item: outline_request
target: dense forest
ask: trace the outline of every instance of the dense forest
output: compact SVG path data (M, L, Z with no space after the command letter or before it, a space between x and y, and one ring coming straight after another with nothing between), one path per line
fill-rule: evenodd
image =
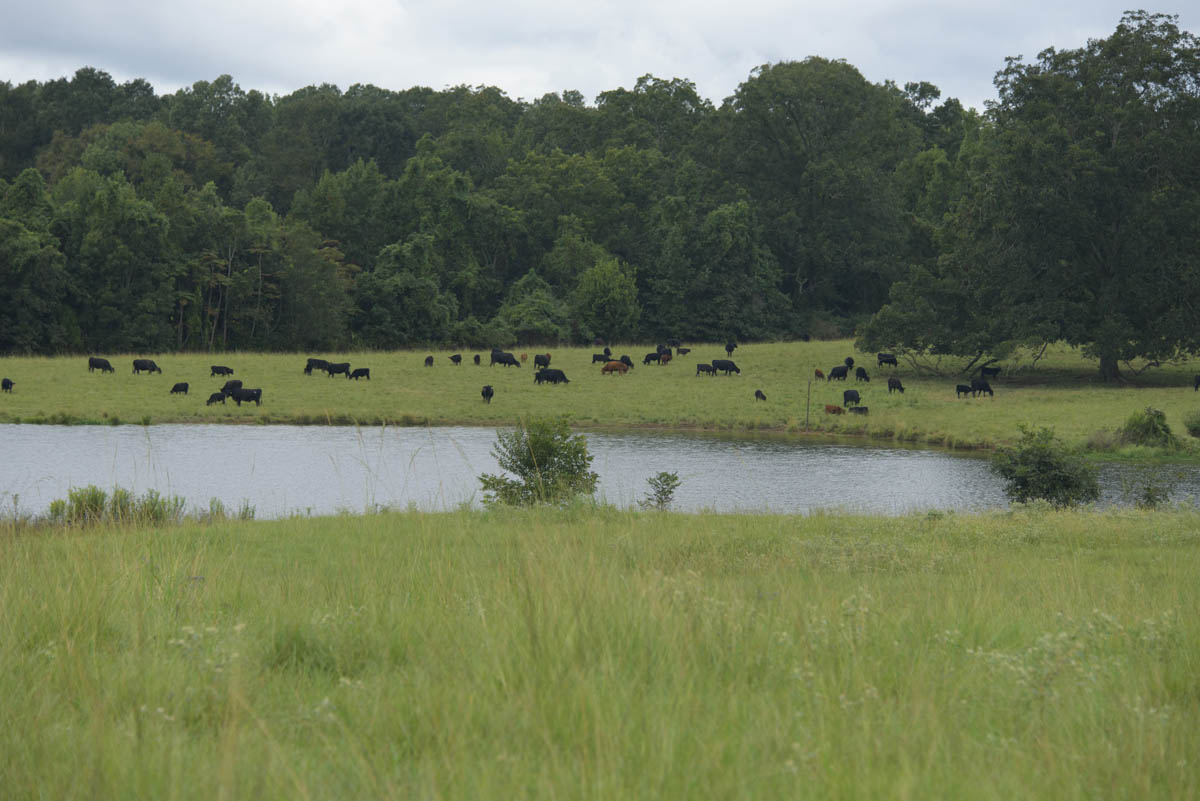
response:
M848 63L814 57L760 66L719 107L699 96L691 81L643 76L633 88L602 92L591 104L571 90L526 103L493 87L409 88L311 86L280 98L241 88L230 75L161 96L143 79L121 84L90 66L62 79L0 86L0 353L387 347L441 343L474 346L639 339L778 339L859 333L864 347L977 356L1057 339L1090 346L1110 360L1173 355L1200 345L1200 76L1196 40L1168 16L1130 11L1112 36L1069 51L1046 50L1032 63L1013 58L995 75L999 98L980 114L924 82L872 84Z

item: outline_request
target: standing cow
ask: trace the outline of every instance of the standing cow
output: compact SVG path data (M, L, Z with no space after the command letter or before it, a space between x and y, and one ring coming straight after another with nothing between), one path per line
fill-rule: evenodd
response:
M144 371L147 372L156 372L161 374L161 368L158 367L154 361L147 359L133 359L133 374L139 374Z
M92 372L97 369L100 369L102 373L108 373L115 372L115 370L107 359L99 357L89 357L88 370Z
M10 378L4 377L0 382L0 388L4 392L11 393L13 389L14 383Z
M482 400L489 405L494 395L494 391L492 385L484 385L481 392Z
M898 391L902 394L904 393L905 389L899 379L893 377L888 379L888 390L890 395L894 391Z
M754 395L756 401L766 401L767 399L764 393L760 389L756 389Z
M174 384L169 393L170 394L187 394L189 386L187 382L180 382Z
M876 366L881 367L887 365L898 366L897 360L895 355L890 353L881 353L877 353L878 362Z

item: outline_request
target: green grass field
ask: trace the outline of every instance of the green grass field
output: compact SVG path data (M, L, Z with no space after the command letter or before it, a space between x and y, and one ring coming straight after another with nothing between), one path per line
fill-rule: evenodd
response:
M598 799L1192 799L1200 796L1200 517L1195 507L1170 511L1049 512L1032 508L990 515L760 517L639 513L583 505L563 510L421 513L150 528L63 529L0 527L0 791L4 799Z
M111 356L116 374L87 373L85 357L0 359L0 373L15 381L15 392L0 396L0 422L122 423L213 422L503 425L525 415L569 414L574 425L585 428L633 427L832 434L963 448L986 448L1014 439L1020 424L1050 425L1071 444L1083 444L1098 431L1115 429L1133 412L1149 406L1164 410L1175 431L1185 437L1182 415L1200 409L1200 395L1192 391L1192 376L1200 371L1200 361L1149 369L1126 385L1104 385L1097 380L1096 364L1068 347L1053 349L1034 367L1018 362L1002 363L993 398L957 399L953 387L965 379L950 371L964 362L943 361L944 377L918 376L910 366L877 369L874 355L855 353L849 341L743 345L734 354L741 376L696 377L695 363L726 356L719 345L699 345L667 367L641 365L648 346L617 346L614 351L632 355L637 367L625 376L602 376L590 359L591 349L553 348L552 366L563 369L571 382L566 386L534 386L532 360L521 369L500 367L474 366L467 350L463 367L452 367L446 351L311 354L370 368L371 381L302 375L305 354L153 355L164 373L133 376L130 355ZM209 364L230 365L247 386L264 389L263 406L205 406L205 399L223 380L209 377ZM850 354L872 374L871 383L810 381L817 367L826 372ZM870 411L867 417L825 415L825 404L840 404L844 388L858 389ZM902 379L907 392L888 394L885 379L893 375ZM479 390L487 382L497 391L491 406L482 403ZM182 380L191 384L188 396L168 394L172 385ZM424 356L433 353L436 367L424 368ZM766 403L753 400L756 388L767 394Z

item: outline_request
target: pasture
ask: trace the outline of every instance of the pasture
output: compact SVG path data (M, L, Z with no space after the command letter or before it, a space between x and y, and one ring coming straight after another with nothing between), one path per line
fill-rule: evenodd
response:
M636 366L626 374L601 375L602 364L591 363L592 348L551 348L551 367L563 370L570 384L535 386L532 348L523 367L487 366L488 353L482 352L483 367L471 363L474 351L439 350L293 354L254 353L154 355L163 373L131 375L133 355L109 355L116 373L88 373L86 356L0 359L0 373L15 381L13 392L0 395L0 422L127 424L182 422L297 423L301 424L506 425L521 415L567 414L578 428L638 427L844 435L957 448L988 448L1015 438L1020 424L1053 426L1066 441L1082 446L1099 431L1115 429L1133 412L1149 406L1163 410L1176 433L1185 436L1182 416L1200 408L1200 394L1191 389L1200 361L1154 367L1120 386L1098 382L1095 362L1066 347L1051 348L1035 367L1027 359L1001 362L992 397L956 398L954 386L969 380L955 371L965 360L943 360L941 377L918 372L902 358L898 367L877 368L875 355L854 352L850 341L743 344L732 354L741 375L696 376L696 363L725 357L723 345L692 344L692 352L663 367L641 363L652 346L614 345L614 355L629 354ZM247 388L263 388L263 405L204 405L209 395L228 377L208 377L211 364L229 365ZM370 369L370 380L301 373L308 355ZM815 369L828 373L850 355L873 380L822 381L812 380ZM825 405L841 406L845 389L858 390L868 415L826 415ZM487 383L496 389L492 403L483 404L479 391ZM906 392L887 392L888 377L900 378ZM188 381L189 395L169 394L172 385ZM463 364L455 367L448 357L463 352ZM756 389L764 393L767 401L755 401ZM432 354L434 367L423 366Z
M1195 509L1056 513L1033 507L995 515L761 517L638 513L584 504L566 509L384 515L79 530L0 526L0 772L4 799L211 798L666 799L737 798L1188 799L1200 796L1200 517Z

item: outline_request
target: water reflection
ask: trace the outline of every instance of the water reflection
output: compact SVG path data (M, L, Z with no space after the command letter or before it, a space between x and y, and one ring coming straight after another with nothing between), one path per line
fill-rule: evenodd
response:
M118 485L139 493L150 489L183 497L191 507L206 508L213 497L233 508L247 501L261 518L363 511L387 506L441 510L479 501L478 474L499 471L491 452L496 431L482 428L386 428L193 425L97 427L0 425L4 459L0 460L0 509L42 513L53 499L66 497L69 488L94 484L106 490ZM1000 485L983 460L935 451L802 442L777 438L741 439L642 433L588 434L603 499L619 505L631 505L647 493L647 479L661 471L675 471L682 480L672 507L679 510L752 511L800 513L823 509L894 514L927 509L979 510L1007 505ZM1101 472L1105 503L1119 502L1132 468L1107 464ZM1156 468L1180 474L1174 497L1195 496L1200 486L1200 470L1192 466Z

